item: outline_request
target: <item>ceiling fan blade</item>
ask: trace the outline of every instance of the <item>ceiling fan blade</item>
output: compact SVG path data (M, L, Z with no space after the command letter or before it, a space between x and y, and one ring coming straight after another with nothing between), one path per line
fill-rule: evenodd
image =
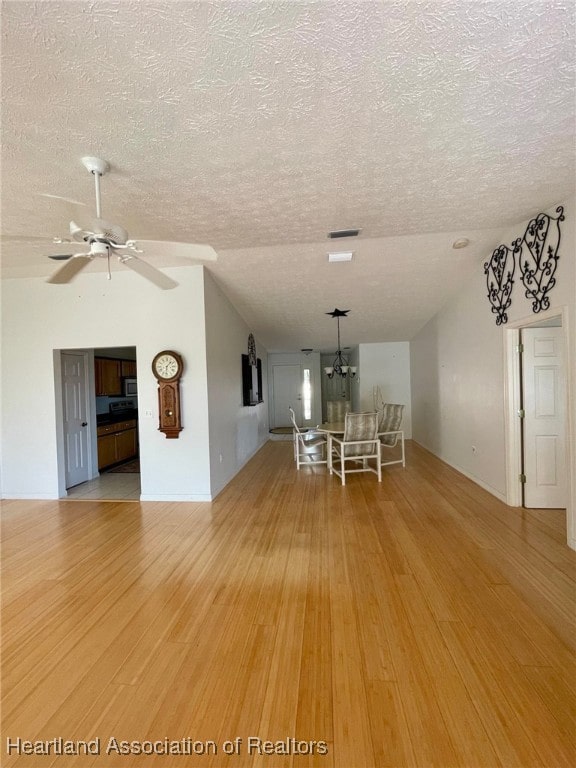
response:
M88 253L82 253L71 256L69 260L47 280L48 283L57 284L62 284L71 281L93 258L92 254Z
M44 236L16 235L6 234L8 235L0 235L0 242L34 242L55 243L70 242L69 238L64 238Z
M155 256L161 255L181 257L200 262L216 261L218 257L215 251L210 245L151 240L135 240L135 244L144 251L148 251Z
M163 290L171 289L178 286L178 283L159 270L148 263L131 254L124 254L118 257L120 262L150 281Z
M47 198L51 200L61 201L69 205L86 207L86 203L77 200L62 196L49 193L34 193L38 196Z

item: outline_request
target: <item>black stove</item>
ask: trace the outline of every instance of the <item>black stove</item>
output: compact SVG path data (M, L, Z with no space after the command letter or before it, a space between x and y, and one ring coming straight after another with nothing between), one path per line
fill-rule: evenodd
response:
M99 414L97 417L97 423L98 425L115 423L127 419L138 419L138 410L134 405L133 400L119 400L109 404L109 413Z
M124 418L124 415L129 413L135 411L134 404L132 400L122 400L114 402L109 405L109 409L110 415L114 416L118 416L122 415Z

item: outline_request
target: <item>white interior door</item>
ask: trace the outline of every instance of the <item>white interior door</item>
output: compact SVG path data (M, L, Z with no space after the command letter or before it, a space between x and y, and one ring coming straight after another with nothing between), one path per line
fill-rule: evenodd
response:
M86 373L85 357L81 354L67 353L61 354L62 364L64 433L66 472L66 488L72 487L89 479L88 435Z
M274 408L273 412L274 422L273 427L291 426L288 408L290 406L294 409L297 423L302 426L302 373L300 364L274 364L272 368L273 376L273 394Z
M524 347L522 360L523 376L523 409L525 413L523 428L524 475L526 479L524 487L524 506L531 508L564 508L566 504L566 448L565 441L566 403L565 376L563 358L563 329L559 327L522 329L522 340Z

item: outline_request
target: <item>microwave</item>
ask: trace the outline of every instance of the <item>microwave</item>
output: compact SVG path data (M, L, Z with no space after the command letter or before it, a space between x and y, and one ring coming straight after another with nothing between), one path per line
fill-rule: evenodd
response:
M128 378L129 377L123 379L123 393L125 397L137 396L138 393L137 388L137 379L132 377Z

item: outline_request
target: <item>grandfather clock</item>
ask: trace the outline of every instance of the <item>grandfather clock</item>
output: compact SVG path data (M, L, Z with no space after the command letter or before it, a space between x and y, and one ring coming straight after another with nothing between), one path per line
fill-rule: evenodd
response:
M179 354L170 350L164 350L155 356L152 363L152 371L158 382L159 424L159 431L163 432L167 438L177 439L182 430L180 404L180 381L183 371L183 360Z

